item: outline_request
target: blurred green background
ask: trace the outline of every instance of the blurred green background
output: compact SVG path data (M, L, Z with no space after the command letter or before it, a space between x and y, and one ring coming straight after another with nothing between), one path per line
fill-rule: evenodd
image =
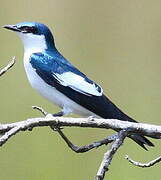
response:
M105 92L120 108L138 121L148 123L161 124L161 98L160 98L161 86L161 0L141 0L115 0L81 0L45 0L47 1L39 0L21 0L11 1L1 0L0 13L0 26L7 24L12 24L23 21L37 21L48 25L54 33L57 46L64 56L103 87ZM38 128L30 132L23 132L18 134L5 144L0 150L0 179L7 180L54 180L93 180L102 159L104 153L108 147L103 147L84 154L75 154L68 148L56 132L52 132L49 128ZM13 69L0 79L0 88L1 92L0 97L1 123L14 122L24 120L30 117L37 117L41 115L30 107L33 105L39 105L43 107L48 111L53 113L60 110L38 95L30 86L26 78L23 66L23 47L21 42L17 36L13 33L1 28L0 31L1 52L0 57L0 67L5 66L13 56L16 56L17 62ZM160 164L148 169L140 169L129 164L123 157L127 154L135 160L143 162L149 161L161 154L160 149L161 145L160 141L153 140L156 146L155 148L151 148L147 153L128 138L122 147L114 158L108 174L105 179L116 180L116 179L127 180L157 180L161 179ZM72 140L75 144L84 145L88 143L102 138L114 132L95 129L69 128L65 128L64 131Z

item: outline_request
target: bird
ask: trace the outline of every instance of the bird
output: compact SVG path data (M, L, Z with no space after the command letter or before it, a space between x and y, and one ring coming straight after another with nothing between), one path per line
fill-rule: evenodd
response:
M103 88L95 82L89 78L77 68L73 65L57 50L54 37L52 33L49 28L45 25L41 23L35 22L22 22L12 25L7 25L3 26L3 27L12 31L16 32L22 41L24 46L24 67L29 81L32 87L37 90L40 94L54 104L60 107L61 111L53 115L56 116L60 116L72 114L77 114L84 117L95 116L93 117L108 119L115 119L132 122L138 122L126 114L115 105L103 92ZM147 150L146 146L155 146L152 142L142 135L134 133L128 136L143 148Z

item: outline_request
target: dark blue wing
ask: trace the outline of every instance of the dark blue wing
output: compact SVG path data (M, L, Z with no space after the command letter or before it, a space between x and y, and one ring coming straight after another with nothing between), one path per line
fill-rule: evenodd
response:
M68 87L78 92L86 95L101 96L103 91L101 87L91 80L89 79L82 73L67 61L61 56L56 54L57 55L52 56L48 53L49 54L41 53L36 53L31 56L30 62L32 66L41 76L41 78L45 80L45 82L52 86L56 86L54 84L55 81L63 86Z
M35 70L38 75L49 85L54 87L59 91L75 102L84 107L90 111L103 118L112 119L117 119L125 121L137 122L131 118L124 113L106 97L106 96L102 94L102 88L95 83L89 79L82 73L77 69L74 67L64 58L58 53L54 54L54 58L51 56L40 53L36 53L31 56L30 62L32 66ZM131 140L132 139L141 146L145 149L147 148L144 145L154 146L148 139L143 136L135 134L130 136ZM72 78L80 76L79 77L77 82L82 82L82 81L80 81L81 77L83 79L83 84L82 83L80 87L79 85L70 81ZM84 82L85 84L87 83L88 90L85 89ZM74 74L72 74L64 74L70 72L69 71ZM101 95L98 96L96 95L97 93ZM93 89L90 92L89 89ZM93 87L90 86L93 84ZM88 93L91 92L93 93Z

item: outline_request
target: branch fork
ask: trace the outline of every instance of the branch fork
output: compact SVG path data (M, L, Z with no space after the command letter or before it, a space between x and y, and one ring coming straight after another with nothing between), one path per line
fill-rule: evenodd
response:
M104 155L101 163L95 178L95 180L103 180L105 176L105 173L109 170L109 166L115 154L123 143L125 138L131 133L136 133L156 138L161 139L161 126L139 123L134 123L125 121L121 121L116 119L97 119L93 117L85 118L79 118L59 117L55 117L51 114L47 113L43 108L37 106L33 106L32 108L41 112L45 117L35 118L31 118L26 120L13 123L5 124L0 124L0 146L3 146L10 138L18 133L18 132L23 131L31 130L36 127L41 127L48 126L53 130L58 132L62 139L63 139L70 149L77 153L83 153L107 144L112 143L111 147L107 151ZM110 129L117 131L117 133L111 136L109 136L103 139L89 144L84 146L79 147L71 142L66 136L61 129L66 126L71 127L84 127ZM127 156L125 158L132 164L136 166L144 168L146 167L150 167L161 161L161 156L147 163L141 163L133 160ZM15 63L15 57L13 57L12 61L4 68L0 70L0 76L4 75L7 71L11 69ZM59 116L63 114L61 113L54 114Z

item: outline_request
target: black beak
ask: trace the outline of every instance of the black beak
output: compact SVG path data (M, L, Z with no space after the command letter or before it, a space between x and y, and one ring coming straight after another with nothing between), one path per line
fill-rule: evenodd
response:
M15 25L5 25L2 27L13 31L20 32L22 31Z

